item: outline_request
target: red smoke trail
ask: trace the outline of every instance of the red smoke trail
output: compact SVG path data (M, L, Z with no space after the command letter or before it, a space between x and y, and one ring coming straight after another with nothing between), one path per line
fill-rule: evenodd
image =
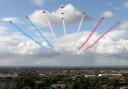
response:
M102 38L114 28L121 22L118 22L115 24L110 28L108 29L110 30L108 30L101 35L95 42L84 50L85 51L86 51L91 48L97 43L99 42L101 38Z
M105 18L102 17L98 22L95 27L90 34L83 44L77 49L80 50L81 50L81 49L89 40L96 30L99 26L103 20Z

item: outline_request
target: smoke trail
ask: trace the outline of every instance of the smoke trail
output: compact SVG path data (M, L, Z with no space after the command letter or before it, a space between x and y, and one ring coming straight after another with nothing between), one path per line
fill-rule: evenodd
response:
M80 32L81 27L85 16L85 11L83 14L80 22L77 30L77 33Z
M42 47L46 47L44 46L39 42L34 39L29 35L27 34L23 31L22 30L22 29L17 26L11 21L8 22L13 26L19 31L29 38L34 42L40 46Z
M64 34L64 38L66 43L66 45L68 45L66 37L67 36L66 31L65 21L63 17L62 19L63 25Z
M53 48L53 47L50 43L46 38L40 31L36 26L29 18L30 17L26 17L27 19L30 23L37 31L40 35L45 41L48 45L49 47Z
M51 32L55 38L56 39L57 38L56 35L53 30L52 26L48 17L47 13L44 11L43 13L45 14L45 18L46 18L48 24L51 31Z
M101 38L102 38L114 28L121 22L118 22L115 24L105 32L92 44L83 51L86 51L91 48L97 43L99 42Z
M63 29L65 42L66 43L65 46L67 45L68 46L67 40L66 37L67 36L66 31L65 21L64 10L63 12L64 6L59 7L62 9L61 16L62 14L62 19L61 17L62 21Z
M85 16L85 12L84 12L81 18L80 22L78 26L77 32L75 33L79 33L83 22ZM73 43L72 48L73 49L77 42L77 41Z
M78 50L82 50L80 49L87 43L94 33L99 26L103 20L105 18L101 18L98 22L95 27L87 38L84 42L78 49Z

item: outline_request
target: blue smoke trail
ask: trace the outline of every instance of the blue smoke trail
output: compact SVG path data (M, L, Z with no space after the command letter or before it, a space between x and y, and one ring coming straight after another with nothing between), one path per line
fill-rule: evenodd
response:
M23 34L29 38L34 42L40 46L42 47L46 47L44 46L39 42L34 39L23 31L21 30L23 29L21 29L12 22L10 20L9 23L13 25L16 29L23 33Z
M40 31L37 27L29 18L30 17L26 17L27 19L30 23L37 31L40 35L45 41L49 46L49 47L53 48L53 47L50 43Z

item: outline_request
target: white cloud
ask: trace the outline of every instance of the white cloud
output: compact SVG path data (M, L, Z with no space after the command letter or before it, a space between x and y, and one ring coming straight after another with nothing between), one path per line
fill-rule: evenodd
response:
M58 38L56 43L55 44L56 48L59 48L57 49L63 51L63 50L67 51L71 51L72 52L77 53L79 47L85 40L90 33L90 31L84 31L86 32L75 33L69 34L66 36L66 40L65 42L65 37ZM92 38L90 42L89 40L88 45L92 43L92 40L95 40L96 39L98 35L95 33ZM85 45L84 47L86 47Z
M14 17L8 17L0 19L0 22L7 22L11 21L15 23L21 23L21 22L18 18Z
M127 46L128 42L127 31L128 28L126 23L128 22L126 21L125 21L113 31L104 36L94 47L88 50L88 51L100 54L113 54L128 53L128 44ZM91 32L85 31L87 32L82 33L84 32L80 33L75 33L67 35L66 40L67 38L67 44L66 42L64 38L65 37L59 38L58 39L55 45L57 45L55 46L59 48L57 49L63 50L61 49L68 51L72 51L73 45L75 43L77 44L75 45L74 45L77 50L79 46L85 41L87 37L90 33ZM93 43L101 34L100 34L96 32L93 36L88 42L87 45L86 45L83 47L84 49Z
M104 11L102 15L102 16L106 18L110 18L114 16L115 14L111 11Z
M128 52L128 44L127 46L128 42L127 31L128 27L126 25L127 21L125 22L124 22L118 26L118 27L113 30L115 31L112 31L107 34L105 34L107 35L103 37L94 48L92 48L94 52L101 54L127 54ZM99 37L99 34L96 35Z
M124 53L124 54L128 53L128 48L127 43L128 45L128 39L124 39L124 37L126 37L125 33L127 32L125 31L114 31L110 33L103 38L98 44L96 50L97 53L104 54L106 53L111 54L119 54Z
M68 47L65 45L64 38L58 38L55 45L61 49L57 52L56 52L53 50L42 48L38 47L38 46L28 39L27 39L18 33L9 33L5 31L0 33L0 57L1 63L0 65L21 66L29 65L34 66L41 66L39 65L48 66L85 66L108 65L112 66L117 65L127 65L128 61L125 59L127 59L128 47L128 37L126 40L125 35L127 30L123 30L119 28L116 30L112 32L111 32L104 37L95 47L89 50L88 53L82 54L74 54L71 49L73 43L77 41L78 40L82 42L78 42L77 46L79 46L87 37L90 32L78 33L70 34L67 36L68 43ZM99 33L95 33L93 38L89 41L88 45L92 43L92 41L99 37ZM63 45L66 46L65 48L70 50L65 51L61 51L63 50ZM83 33L83 38L82 36ZM82 37L81 39L79 38ZM116 63L115 61L116 58ZM6 36L5 34L6 32Z
M128 1L125 1L123 4L124 7L127 8L128 8Z
M50 12L46 11L49 19L52 24L57 24L61 23L61 19L62 17L61 13L63 12L66 14L64 15L66 23L72 23L80 21L80 20L82 16L82 12L76 9L73 5L69 4L67 4L63 9L63 10L60 8L59 7L56 11ZM39 25L46 26L48 26L45 15L41 12L43 12L43 10L39 10L35 11L32 15L31 13L30 17L33 21ZM85 16L85 20L88 20L88 16Z
M42 50L38 50L41 48L31 41L28 41L31 39L25 39L27 38L18 33L10 33L10 34L4 30L8 28L2 27L1 28L0 38L1 46L1 53L3 49L6 49L6 52L8 49L9 53L11 50L13 53L24 54L32 55L40 53L46 53L42 52L43 48ZM95 47L90 50L96 53L111 53L115 54L116 53L123 52L122 50L126 49L127 51L128 46L126 45L127 43L128 37L126 35L128 26L127 28L126 26L127 21L123 23L116 29L117 30L111 32L104 37ZM67 40L67 44L66 42L64 38L65 37L57 38L58 39L54 42L56 47L59 52L66 50L65 51L77 52L73 50L72 50L74 42L75 43L76 43L75 47L78 48L85 40L90 33L90 31L85 31L87 32L82 33L84 32L78 33L68 34L66 38ZM86 46L83 47L86 47L93 43L100 35L99 33L95 33L92 38L91 38ZM120 51L117 52L117 49L118 51L120 47ZM107 48L109 48L110 46L111 50ZM116 46L114 46L115 44L116 42ZM54 53L52 50L51 53L53 52L54 55ZM124 46L121 45L124 44ZM13 52L12 50L13 47ZM122 44L121 42L122 40ZM5 31L2 31L3 30ZM7 48L8 47L10 48ZM50 51L49 52L50 54Z
M3 26L0 26L0 44L1 42L0 47L0 54L13 54L18 55L16 54L23 55L36 55L34 56L38 55L42 55L46 56L48 55L46 54L50 55L54 54L53 50L52 50L45 48L40 48L40 46L32 41L28 38L26 36L22 35L21 34L17 32L9 33L7 29L10 29ZM43 51L46 50L45 52ZM45 53L46 55L44 55Z

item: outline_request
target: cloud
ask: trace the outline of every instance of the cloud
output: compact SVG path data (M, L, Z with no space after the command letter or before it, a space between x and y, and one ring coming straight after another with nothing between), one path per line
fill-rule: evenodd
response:
M123 4L124 7L127 8L128 8L128 1L125 1Z
M21 22L18 18L14 17L8 17L0 19L0 22L7 22L11 21L15 23L21 23Z
M18 55L16 54L23 55L29 55L38 56L40 55L46 57L50 55L56 54L56 52L54 52L55 50L44 48L40 48L40 46L32 41L28 38L23 35L21 35L21 34L17 32L9 33L7 29L10 29L5 27L0 26L0 44L1 42L0 47L0 53L5 54L14 54ZM44 51L45 49L45 53Z
M6 32L9 30L5 30L4 32L0 32L0 61L1 61L0 65L3 66L7 66L5 65L12 66L57 66L100 66L98 65L107 66L117 66L115 65L123 66L127 65L128 61L127 60L128 48L127 43L128 45L128 39L126 34L127 30L122 30L121 27L124 23L123 23L115 30L106 35L95 47L89 50L88 53L79 54L78 55L76 51L72 51L71 49L74 42L78 41L79 42L75 45L78 46L87 38L87 37L90 32L90 31L69 34L66 39L68 40L68 47L66 43L65 45L64 37L58 38L57 39L56 43L55 43L58 48L58 52L57 52L54 50L45 48L41 48L37 45L25 37L18 33L10 33ZM87 46L91 44L100 34L97 31L89 42ZM69 50L62 51L65 49L65 48ZM3 26L3 30L5 29ZM116 63L115 61L116 59Z
M7 28L0 26L1 31L0 36L1 47L1 52L4 52L2 51L4 48L6 52L10 52L23 55L38 55L46 56L50 54L50 55L59 54L54 51L56 50L42 49L37 45L22 35L18 33L12 33L8 34L8 32L4 29L8 29ZM126 21L125 21L117 28L113 31L108 34L103 38L102 37L101 41L93 48L88 51L95 53L102 54L100 53L106 54L104 53L112 54L116 54L121 52L127 52L128 46L127 47L128 38L126 32L127 34L127 28L128 28L126 23L128 22ZM77 52L76 50L72 50L74 45L74 48L77 49L85 40L90 33L90 31L86 31L84 32L68 34L66 38L67 41L65 41L65 37L61 37L57 38L55 42L54 42L55 47L58 52L62 52L65 51L77 54ZM101 34L100 35L97 31L89 41L87 45L83 47L85 48L94 42ZM43 50L48 50L44 52ZM75 43L77 44L74 44Z
M119 54L124 53L125 55L128 51L128 48L127 43L128 45L127 29L128 29L127 25L127 21L125 21L112 31L104 36L94 47L88 50L88 52L91 52L99 54ZM84 31L86 32L76 33L75 33L67 35L66 40L68 41L65 41L65 37L58 38L57 42L56 42L55 46L58 47L58 51L59 49L61 50L72 51L73 48L76 48L74 49L77 49L72 52L78 53L76 51L78 49L81 44L85 41L87 37L90 33L90 31ZM83 48L84 49L90 45L99 37L100 37L101 34L104 34L102 33L99 34L97 31L93 36ZM74 46L75 47L73 47L73 44L76 43ZM79 51L78 52L79 54Z
M105 36L92 48L87 51L89 52L93 52L99 54L113 54L124 53L122 52L126 53L128 52L128 48L127 43L128 45L128 38L127 38L125 33L128 31L114 31L112 32L111 32ZM64 38L59 38L57 43L56 41L56 46L59 47L58 50L60 47L60 50L64 49L62 50L72 51L73 45L73 43L75 43L77 44L73 46L76 48L75 53L76 51L81 44L85 41L87 37L90 32L84 32L86 33L82 33L76 34L75 33L72 35L68 35L66 39L67 39L67 44L64 40ZM93 43L100 35L99 33L95 33L93 36L85 46L83 47L84 49Z
M102 16L106 18L110 18L114 16L115 14L111 11L104 11L102 15Z
M82 12L78 10L71 4L67 4L63 9L63 10L60 8L59 7L56 11L50 12L46 11L48 17L52 25L53 24L58 24L62 22L61 20L62 16L61 12L62 13L63 12L66 14L64 16L66 23L72 23L80 21L80 20L82 16ZM44 10L38 10L36 11L29 16L31 18L33 22L39 25L44 26L48 26L46 18L46 15L42 13ZM85 19L85 20L89 20L89 18L86 14Z
M8 54L4 55L6 54L0 54L0 59L1 61L0 66L118 66L116 65L121 66L127 66L128 61L127 58L128 56L126 55L113 55L115 56L111 55L106 55L108 54L104 55L102 54L98 55L100 54L87 53L84 55L77 55L65 52L62 53L58 55L46 57L39 56L23 55Z
M117 27L118 28L112 29L114 30L110 32L103 37L94 48L93 47L91 51L95 52L99 54L113 54L111 55L118 54L127 54L128 52L128 45L127 47L128 42L128 38L126 33L127 33L128 26L127 28L126 26L126 22L124 22ZM98 36L94 38L96 38L100 36L98 35L100 34L96 33L97 35Z

